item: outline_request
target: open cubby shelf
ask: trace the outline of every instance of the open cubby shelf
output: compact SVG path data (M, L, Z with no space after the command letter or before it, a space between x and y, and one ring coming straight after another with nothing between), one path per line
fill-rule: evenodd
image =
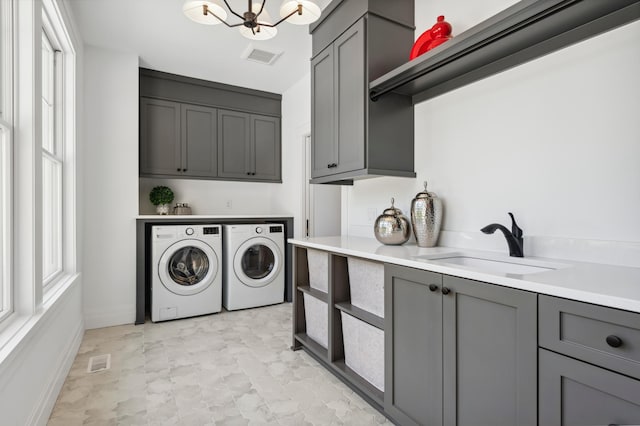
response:
M368 324L381 330L384 330L384 318L378 316L374 314L362 309L355 306L350 303L346 302L335 303L335 307L341 311L346 313Z
M380 330L384 330L384 319L351 303L351 289L349 273L349 262L346 256L328 252L327 258L319 257L317 253L310 254L307 250L315 250L302 247L294 247L294 286L293 349L304 349L355 391L370 401L372 405L382 412L384 393L346 365L345 357L354 356L345 353L342 311L363 323ZM307 334L308 328L313 336L323 341L324 335L318 334L318 330L323 330L321 321L307 324L307 316L313 317L317 321L327 320L326 349ZM310 280L310 270L314 274L318 273L318 265L324 265L325 261L319 259L326 259L327 277L313 275ZM317 283L323 281L328 283L327 293L310 286L311 282ZM308 306L305 306L305 294L327 305L319 311L318 303L311 304L310 299L306 298ZM309 266L309 259L318 259L319 264ZM313 324L313 331L309 326Z
M306 333L301 332L294 335L295 340L299 342L308 350L314 353L318 357L324 360L328 359L327 358L327 349L309 337Z
M328 303L328 294L320 290L313 288L309 286L298 286L297 289L301 292L309 295L326 303Z
M378 389L347 366L344 359L333 361L332 365L339 374L341 376L350 381L354 385L364 392L377 402L378 404L383 405L384 397L384 392Z

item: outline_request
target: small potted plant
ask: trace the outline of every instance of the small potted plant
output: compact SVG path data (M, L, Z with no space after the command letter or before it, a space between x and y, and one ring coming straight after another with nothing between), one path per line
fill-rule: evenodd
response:
M155 186L151 191L149 195L150 200L152 204L156 206L156 210L158 214L163 215L169 215L169 206L174 199L174 194L171 189L165 186Z

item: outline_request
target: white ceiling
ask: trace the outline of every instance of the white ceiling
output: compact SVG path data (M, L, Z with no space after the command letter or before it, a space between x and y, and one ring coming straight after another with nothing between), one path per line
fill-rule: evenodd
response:
M140 57L140 66L166 72L278 93L282 93L309 72L309 61L311 53L311 38L308 32L308 26L295 25L284 22L277 27L278 33L274 39L263 41L251 41L240 35L237 28L228 28L222 24L213 26L197 24L184 16L182 12L183 0L67 0L75 17L85 44L136 54ZM266 65L245 60L240 56L250 44L259 49L284 52L273 65ZM278 17L281 0L267 0L265 8L274 20ZM235 11L241 14L247 9L247 0L227 0ZM319 7L324 8L331 0L316 0Z

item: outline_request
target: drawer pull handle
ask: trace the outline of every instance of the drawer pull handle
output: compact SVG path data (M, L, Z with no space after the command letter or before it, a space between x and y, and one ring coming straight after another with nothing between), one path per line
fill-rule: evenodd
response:
M433 292L437 291L438 290L438 286L434 284L430 284L429 286L429 290Z
M606 337L606 343L610 346L616 348L620 347L623 343L622 339L617 336L613 335L610 335Z
M442 287L442 294L445 295L449 294L450 293L450 289L446 287Z

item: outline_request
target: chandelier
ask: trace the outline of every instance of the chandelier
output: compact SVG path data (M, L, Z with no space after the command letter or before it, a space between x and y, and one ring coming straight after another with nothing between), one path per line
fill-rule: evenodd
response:
M247 11L241 14L234 11L229 4L227 0L223 0L226 9L221 5L220 0L187 0L183 7L183 11L186 16L195 22L208 25L224 24L230 28L238 27L240 32L244 37L254 40L265 40L275 37L277 30L276 26L285 21L298 25L306 25L316 21L320 17L321 11L318 5L312 0L284 0L280 8L280 15L281 19L273 23L265 7L266 0L254 2L248 0ZM230 24L227 21L227 9L231 14L240 19L240 22Z

